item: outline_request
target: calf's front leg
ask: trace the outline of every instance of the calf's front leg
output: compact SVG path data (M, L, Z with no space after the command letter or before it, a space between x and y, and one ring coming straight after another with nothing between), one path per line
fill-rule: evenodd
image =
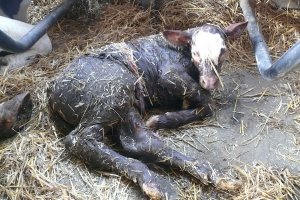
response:
M165 114L159 115L154 115L149 118L146 123L146 125L149 129L154 130L160 129L177 128L184 125L195 121L200 120L211 115L211 111L210 107L206 106L208 107L202 107L194 109L182 110L174 112L166 112Z
M164 114L160 115L155 115L149 118L146 123L147 127L154 130L165 128L176 128L181 126L204 118L210 116L212 112L210 107L211 103L211 96L209 91L202 89L198 82L191 77L188 73L183 70L174 69L170 69L170 70L161 75L160 79L158 81L158 85L162 88L162 92L158 95L163 96L171 96L168 98L174 98L181 99L183 103L182 108L188 110L182 110L174 112L168 112Z
M27 65L31 64L39 60L37 59L41 57L42 57L39 53L33 50L28 50L27 52L21 53L12 54L2 57L0 57L0 74L3 74L6 68L9 67L9 69L14 69Z

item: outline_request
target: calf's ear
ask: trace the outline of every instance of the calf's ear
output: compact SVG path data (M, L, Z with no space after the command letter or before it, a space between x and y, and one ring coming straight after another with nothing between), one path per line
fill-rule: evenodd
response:
M163 32L163 34L167 41L168 41L172 44L176 46L184 46L190 43L191 37L192 36L188 33L184 31L172 30L167 30Z
M223 30L226 36L231 39L235 39L241 36L242 32L243 33L247 26L248 22L242 22L238 23L232 24L227 27Z

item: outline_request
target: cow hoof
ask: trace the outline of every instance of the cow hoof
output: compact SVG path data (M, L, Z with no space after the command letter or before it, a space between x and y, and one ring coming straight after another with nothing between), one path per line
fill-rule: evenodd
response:
M24 126L26 122L28 122L31 116L32 108L33 105L28 92L24 93L23 93L16 96L12 99L8 101L4 102L0 104L0 138L7 138L12 136Z

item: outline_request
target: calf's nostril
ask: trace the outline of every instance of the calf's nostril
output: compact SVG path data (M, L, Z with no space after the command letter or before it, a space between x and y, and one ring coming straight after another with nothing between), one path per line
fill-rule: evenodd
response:
M219 80L217 78L211 77L204 77L200 79L200 84L202 88L210 90L210 89L214 89L218 87L219 83Z
M205 85L206 81L203 79L202 78L200 82L202 86Z

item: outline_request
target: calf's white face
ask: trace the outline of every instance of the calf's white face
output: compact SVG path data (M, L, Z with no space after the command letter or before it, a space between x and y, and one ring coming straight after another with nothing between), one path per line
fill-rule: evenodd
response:
M200 73L200 83L203 88L208 89L212 89L217 87L219 83L219 79L218 78L217 73L219 73L221 69L226 51L225 37L221 33L217 32L214 33L209 31L200 29L195 32L192 37L191 42L191 50L192 60L194 64L198 69Z
M216 88L219 84L219 78L218 74L221 70L221 67L224 61L227 49L225 43L227 38L235 39L239 37L243 32L247 25L247 22L242 22L240 23L233 24L222 30L216 26L210 25L205 25L185 31L168 30L163 33L166 39L171 43L177 46L181 46L190 45L191 51L191 57L192 61L197 68L200 74L199 81L200 79L200 84L203 88L208 90Z
M211 33L203 31L198 31L198 33L194 35L192 39L191 46L192 57L194 57L194 55L202 55L200 56L202 60L206 60L210 59L213 63L217 65L218 64L218 60L221 53L221 49L226 49L226 47L224 39L220 34L216 33Z

